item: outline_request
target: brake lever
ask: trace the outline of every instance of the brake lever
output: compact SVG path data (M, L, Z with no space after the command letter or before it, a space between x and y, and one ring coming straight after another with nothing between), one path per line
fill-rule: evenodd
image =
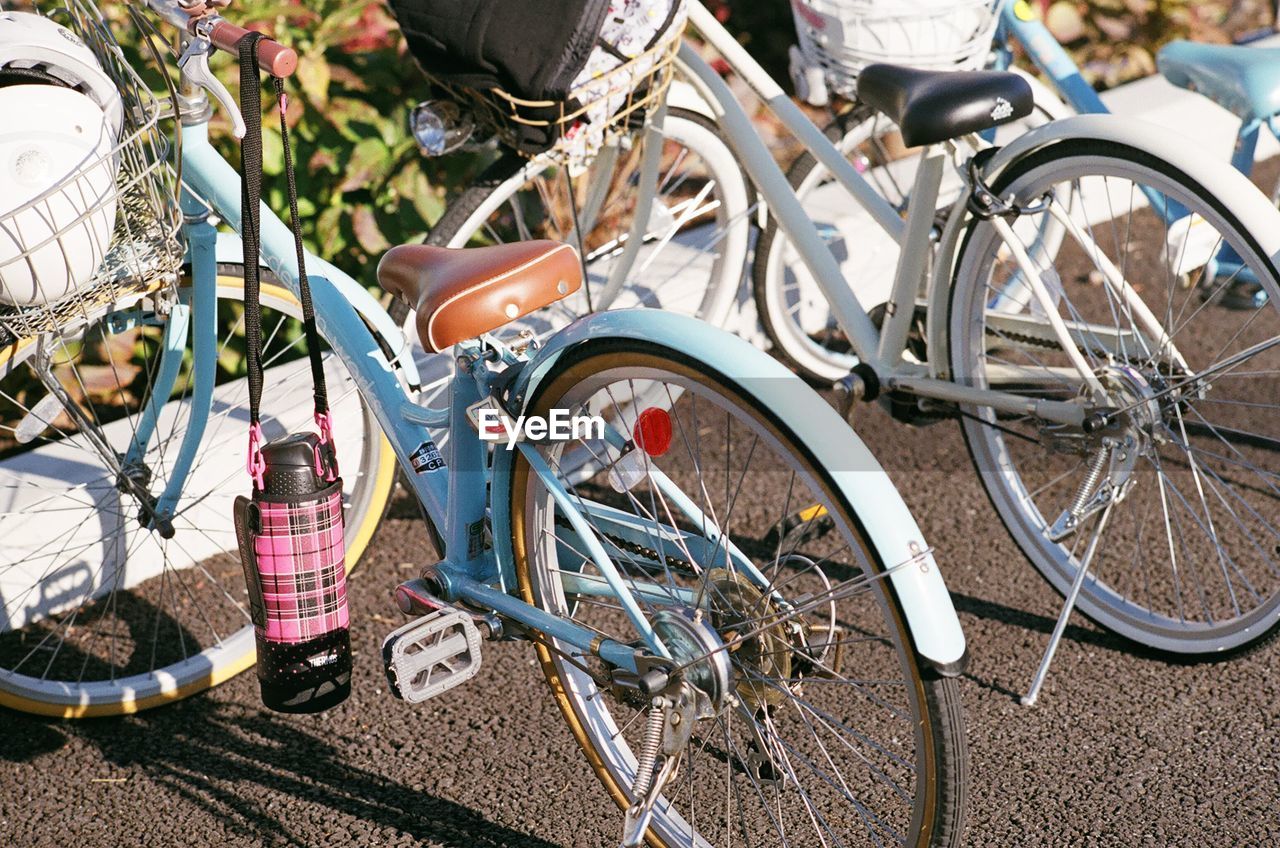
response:
M213 52L214 48L208 35L198 31L190 40L178 63L181 74L187 79L207 90L230 116L233 124L232 133L238 139L242 139L247 131L241 112L226 87L212 74L209 64L209 54Z

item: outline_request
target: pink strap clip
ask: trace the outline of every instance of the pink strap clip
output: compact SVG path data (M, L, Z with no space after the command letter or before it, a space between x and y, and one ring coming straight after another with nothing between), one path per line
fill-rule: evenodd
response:
M315 456L315 470L318 476L329 482L335 481L338 477L338 464L330 417L327 412L315 414L315 421L319 430L319 441Z
M249 445L247 461L247 470L254 482L255 490L262 491L265 486L264 474L266 466L265 459L261 451L261 444L263 436L260 424L256 422L250 425L249 436Z

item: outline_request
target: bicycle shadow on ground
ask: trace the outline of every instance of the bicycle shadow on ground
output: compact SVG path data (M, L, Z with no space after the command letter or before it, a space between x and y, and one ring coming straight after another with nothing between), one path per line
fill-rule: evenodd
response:
M154 803L172 813L176 807L193 807L221 823L227 834L246 844L328 845L333 832L346 832L359 841L381 842L389 828L422 842L460 848L560 848L554 844L494 823L473 809L409 786L350 763L363 740L346 736L317 717L276 715L256 708L218 702L207 695L137 715L64 724L0 708L7 741L0 749L0 760L32 762L80 739L96 747L109 765L156 792ZM177 806L164 793L182 799ZM121 820L122 833L133 825Z
M957 613L1002 623L1027 631L1042 634L1047 638L1056 626L1056 609L1054 616L1042 615L972 595L952 591L951 597ZM1098 628L1091 623L1084 625L1069 623L1063 633L1063 641L1171 664L1177 663L1166 655L1159 654L1143 646ZM1016 701L1021 698L1022 693L1013 691L992 680L983 680L970 672L963 675L966 680ZM1028 668L1028 681L1035 666ZM1073 618L1078 618L1080 613L1073 613ZM1032 662L1039 659L1038 653Z

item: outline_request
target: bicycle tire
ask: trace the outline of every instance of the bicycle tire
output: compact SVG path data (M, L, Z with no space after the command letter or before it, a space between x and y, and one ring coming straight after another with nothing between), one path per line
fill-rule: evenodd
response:
M1231 488L1236 473L1226 467L1238 457L1241 477L1270 473L1246 460L1243 449L1274 453L1280 442L1263 436L1242 442L1254 429L1265 429L1270 417L1251 411L1273 394L1265 387L1231 382L1229 374L1213 379L1202 395L1176 404L1161 403L1159 421L1127 423L1144 452L1129 490L1115 508L1106 542L1083 584L1076 607L1091 621L1154 654L1186 661L1227 658L1271 642L1280 632L1280 580L1267 579L1255 556L1242 557L1271 524L1255 525L1249 496ZM1015 162L998 177L997 191L1025 197L1061 185L1101 179L1108 198L1137 197L1144 186L1189 209L1242 257L1274 298L1280 290L1280 274L1259 245L1258 237L1210 190L1172 163L1116 142L1079 139L1057 143ZM1044 531L1060 514L1064 484L1083 485L1079 466L1062 482L1038 487L1031 481L1033 453L1041 479L1067 462L1030 447L1024 455L1007 434L1026 430L1020 418L967 407L961 426L971 456L991 503L1024 555L1057 592L1065 595L1079 569L1077 533L1055 545ZM1154 311L1179 351L1206 368L1200 348L1226 338L1220 357L1248 330L1250 338L1280 334L1275 306L1249 312L1227 309L1217 300L1233 278L1213 273L1215 251L1185 287L1181 257L1168 269L1157 242L1110 261L1133 275L1145 301L1169 305ZM998 310L979 303L997 289L982 279L993 276L995 246L989 225L974 223L967 232L957 258L950 310L950 373L961 384L985 385L989 382L979 361L995 355L976 349L981 333L983 350L999 350L1001 364L1017 361L1024 368L1032 354L1017 357L1019 343L987 322ZM1164 344L1143 364L1147 351L1112 351L1109 363L1099 359L1102 329L1094 329L1092 339L1082 333L1077 346L1118 397L1149 391L1121 382L1115 363L1156 379L1160 367L1174 374L1172 365L1157 361ZM1066 288L1061 301L1074 321L1126 331L1136 341L1140 326L1123 312L1106 319L1099 297L1111 298L1107 285ZM1089 224L1100 251L1120 250L1119 238L1146 229L1159 236L1159 215L1131 207L1126 222ZM1220 421L1242 402L1251 414L1241 427L1225 427ZM1176 522L1183 511L1205 532L1210 548ZM1042 370L1062 360L1056 343L1037 353ZM1267 358L1237 377L1265 380ZM1165 538L1141 547L1149 520L1157 537L1163 519ZM1213 577L1183 596L1183 584L1204 573ZM1245 588L1259 600L1247 610L1240 605ZM1078 266L1088 268L1089 254L1076 248ZM1154 269L1163 268L1168 282L1161 288ZM1244 325L1231 337L1232 318ZM1142 444L1145 430L1152 432L1149 447ZM1117 539L1116 526L1130 530ZM1227 542L1245 542L1226 551ZM1041 393L1055 389L1046 381Z
M782 304L779 285L788 237L780 228L776 216L770 215L766 226L758 239L751 269L753 296L762 326L775 354L791 368L815 385L829 385L846 374L856 361L851 355L829 363L807 350L805 345L792 337L791 320ZM824 129L824 134L831 143L844 153L864 140L854 134L872 119L875 113L868 107L858 106L833 118ZM803 201L825 172L811 152L804 150L787 170L786 177L797 198Z
M125 714L152 708L196 694L253 667L254 639L246 617L237 624L240 611L234 599L244 588L230 520L231 477L242 472L242 460L223 461L223 455L242 455L242 428L223 427L237 407L233 383L222 380L215 389L216 406L178 511L179 519L198 507L208 510L206 520L191 518L187 529L177 520L173 544L197 548L190 538L199 538L210 547L210 555L189 554L190 565L165 557L158 573L137 584L114 585L106 595L88 594L70 611L51 612L46 618L5 634L5 673L0 674L0 704L31 713L68 718ZM362 448L343 451L348 492L347 568L355 568L388 508L394 483L395 457L380 430L361 400ZM113 627L122 634L105 647L92 640L74 648L86 656L78 677L59 681L47 666L42 675L26 674L9 664L26 631L57 619L63 622L82 614L105 631ZM264 277L263 304L272 315L284 316L273 324L278 332L288 332L300 317L300 309L288 290ZM235 322L243 296L241 267L221 264L218 269L218 299L223 317ZM185 393L165 405L179 404L172 415L172 428L159 434L158 443L181 441ZM172 599L167 610L163 587L157 596L156 583L185 586L185 603ZM157 479L166 469L160 444L147 453ZM344 418L335 423L340 445L352 438L350 420ZM157 644L177 632L184 641L180 658L171 644ZM5 356L6 373L22 366L11 349ZM140 638L153 626L149 663ZM335 410L348 391L334 391ZM14 561L0 571L12 574L22 561ZM268 335L268 357L280 351ZM184 570L199 576L188 581L181 576ZM219 358L231 355L224 341ZM102 676L86 679L87 667ZM6 619L12 620L12 601L6 607ZM58 450L59 440L50 440L51 450ZM152 482L151 490L159 489L162 480ZM18 453L17 462L33 455Z
M751 422L743 426L756 428L756 434L767 433L780 454L785 453L793 463L792 468L804 468L816 485L833 498L826 505L839 518L833 522L835 538L829 545L837 545L842 538L846 543L835 555L829 554L822 559L823 567L834 568L842 575L848 574L835 565L839 552L847 549L865 552L867 560L859 560L871 574L887 565L862 530L861 523L831 472L817 467L813 448L799 441L795 424L798 416L812 414L813 410L769 408L732 380L683 354L652 342L633 340L603 339L586 342L563 357L554 370L540 385L528 408L534 411L556 408L571 409L587 402L590 393L601 390L599 386L627 379L630 374L656 381L672 380L682 387L681 403L694 405L693 420L703 424L702 432L716 432L719 412L723 409L727 418L733 417L734 425L726 424L725 442L731 442L732 435L729 430L738 423ZM858 623L850 625L886 651L878 658L892 668L904 670L904 700L910 701L909 713L915 747L915 762L920 769L913 787L919 794L912 797L911 814L892 841L908 844L957 846L961 844L967 797L968 757L964 739L963 721L956 681L950 678L940 678L924 665L912 648L909 637L902 629L903 615L896 596L884 581L871 580L873 598L862 597L876 608L876 613L859 612L853 605L840 609L839 620ZM537 651L554 698L579 745L612 799L625 810L630 804L628 777L635 772L633 743L625 737L629 728L634 738L643 722L613 717L612 710L627 709L619 700L606 703L605 690L598 689L579 669L578 661L564 656L549 639L536 639ZM571 608L558 578L566 564L547 560L551 549L570 550L556 546L566 543L557 537L557 545L540 544L539 528L552 515L542 506L544 495L526 460L517 457L510 490L512 523L511 531L519 590L526 601L554 614L576 616L585 609L589 613L600 604L576 600ZM669 848L679 845L719 844L721 840L713 838L709 831L721 825L700 823L695 834L688 811L678 811L658 800L663 813L656 814L647 836L649 844ZM851 803L847 807L840 805L846 798L834 803L840 812L827 815L830 808L823 806L816 814L833 831L830 844L859 844L864 825L872 832L866 837L870 843L881 844L891 841L867 824L868 819L883 825L893 814L875 808L865 814ZM762 534L767 523L759 520L765 500L776 508L784 490L788 497L796 490L786 485L762 485L755 477L745 484L746 466L742 478L737 478L735 471L727 476L734 479L734 503L741 492L748 491L755 504L739 506L750 519L754 529L742 531L741 542L744 550L756 550L754 535L750 544L745 537L751 533ZM736 744L703 737L703 748L723 751L729 759L732 776L724 778L725 787L711 789L719 798L719 813L712 813L713 820L725 812L725 793L729 791L729 781L743 777L757 783L744 764ZM815 844L812 833L796 836L797 842L787 841L793 834L745 835L745 829L749 826L747 813L739 813L739 824L744 830L743 844ZM780 808L776 817L791 822L796 809L786 806L800 794L809 799L806 788L795 789L791 781L799 779L792 765L786 789L776 794ZM739 698L750 699L743 682L752 680L751 660L741 658L752 653L744 647L734 654ZM695 461L691 473L685 459L670 458L670 467L680 467L701 479L706 472L719 481L720 470L711 471L712 461ZM650 572L655 583L670 580L695 579L674 564ZM828 778L830 783L856 787L855 793L872 780L857 782L857 778L847 781L836 763L829 755L829 771L837 774ZM627 567L627 559L654 555L636 551L615 557L616 564L626 579L639 579ZM705 762L686 759L680 767L691 787ZM822 698L831 694L835 686L824 688L810 679L805 690L813 699L826 705ZM842 708L832 707L821 711L824 716L850 716L857 708L847 705ZM780 571L775 573L772 584L780 587L800 578L791 573L786 576ZM686 789L684 780L669 798L674 805L683 800ZM700 419L696 410L699 396L719 400L707 400L703 408L712 410ZM777 728L786 725L786 719L770 716L771 732L782 733ZM882 742L892 748L892 756L900 753L894 745L913 747L895 735L892 743ZM804 743L797 742L792 762L803 760L805 755L799 752ZM756 815L752 822L767 830L771 826ZM896 697L892 705L885 704L885 709L894 713L900 705ZM724 739L730 739L733 717L726 720L730 729L724 731ZM841 838L849 829L859 834L848 841ZM735 795L730 810L743 802L743 795ZM749 456L753 456L763 438L753 441ZM877 749L883 740L878 737L865 750ZM717 774L725 771L720 758L715 756ZM773 642L773 650L768 654L775 657L782 649ZM635 495L636 489L630 497L634 501L644 501L644 494ZM761 459L770 470L777 467L771 460ZM838 675L831 683L849 682L847 678ZM852 434L842 428L840 438L852 438ZM699 491L696 482L684 487L691 491ZM781 556L782 542L778 542L775 561ZM789 752L793 750L790 742L781 742ZM573 567L579 573L588 566L582 565ZM717 717L716 724L723 728L726 724ZM798 582L789 591L801 591ZM707 590L707 595L714 595L719 589ZM769 710L756 703L757 717L760 709ZM604 636L613 633L595 628ZM732 517L735 507L730 506L727 512ZM888 652L893 654L893 660L885 659ZM807 503L806 495L799 495L799 499ZM875 767L868 766L869 771L875 776ZM549 462L555 467L553 451ZM712 496L703 494L709 504ZM829 644L836 644L841 639L835 638ZM700 790L689 788L690 795ZM740 839L732 838L733 844L738 844ZM730 525L726 518L725 525L727 532ZM884 647L884 643L890 643L895 647ZM695 821L706 821L699 815ZM779 705L778 713L786 712ZM586 626L595 627L589 620ZM792 560L792 552L785 559ZM715 571L704 571L709 576ZM881 629L864 630L877 626Z

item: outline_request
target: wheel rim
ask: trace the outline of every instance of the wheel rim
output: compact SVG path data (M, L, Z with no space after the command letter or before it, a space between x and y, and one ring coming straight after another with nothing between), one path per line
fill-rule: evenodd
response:
M932 781L926 776L927 721L920 720L918 677L886 631L884 598L874 591L841 602L837 619L845 629L825 644L839 643L842 651L840 679L808 678L796 694L759 671L761 657L781 653L775 640L772 651L739 647L734 653L735 691L739 704L705 723L699 749L682 766L682 779L660 803L651 832L664 845L720 844L738 834L768 833L781 844L815 844L815 833L832 844L907 842L919 834ZM788 514L789 497L807 501L817 496L801 482L798 459L789 470L781 453L764 456L780 444L771 428L720 401L696 378L659 369L609 368L593 362L590 377L581 380L553 406L571 408L628 374L679 386L682 399L669 405L677 433L696 418L704 432L716 431L723 415L730 420L726 441L736 435L747 460L740 476L723 468L676 435L670 455L653 462L681 481L681 489L705 495L704 510L714 510L736 540L733 512L741 508L757 534L769 524L756 501L769 500L773 512ZM526 470L517 476L515 491L530 491L528 514L513 506L517 552L525 592L534 603L627 642L637 635L600 601L565 593L562 577L569 559L581 560L559 527L547 495ZM637 766L635 752L643 719L633 708L600 692L592 678L560 653L566 646L553 642L542 651L573 727L615 798L623 805ZM820 538L801 543L813 557L802 563L799 552L779 542L773 554L773 585L814 596L857 580L837 566L865 568L861 546L840 541L854 536L847 530L828 534L825 558ZM712 622L723 635L743 620L726 614L727 608L759 604L761 595L728 589L727 568L694 576L669 559L653 582L706 592ZM602 498L601 476L576 485L563 480L576 497ZM769 497L749 495L750 507L731 496L717 507L715 494L729 482L734 492L770 492ZM664 509L660 498L643 492L643 484L630 492L641 505L636 514ZM614 558L625 578L639 580L643 569L620 554ZM763 768L786 770L786 787L761 779ZM731 813L723 822L727 792L751 810ZM774 477L767 485L750 468L757 461ZM751 692L762 688L779 697L776 705ZM679 605L656 602L645 607L647 612ZM853 716L857 731L832 716ZM781 808L770 815L759 802L763 799ZM787 680L805 679L797 665ZM838 775L828 783L813 776L820 773ZM909 771L906 788L892 783ZM776 741L775 756L759 756ZM848 669L874 673L862 680ZM758 737L748 725L765 726Z
M1138 456L1126 478L1122 466L1113 476L1129 480L1124 499L1117 503L1079 602L1082 611L1124 636L1161 650L1206 653L1240 646L1263 635L1280 614L1280 539L1267 502L1280 494L1270 471L1280 442L1266 398L1275 397L1272 371L1280 375L1280 356L1273 349L1216 381L1203 397L1180 404L1143 400L1179 379L1171 353L1145 350L1134 332L1142 320L1130 319L1106 285L1097 285L1099 264L1068 238L1059 255L1059 268L1080 269L1063 281L1062 316L1130 334L1125 338L1098 329L1079 345L1119 407L1131 407L1116 440L1132 439L1136 449L1108 451L1108 475L1112 456ZM1200 229L1210 228L1249 259L1250 271L1275 298L1274 273L1217 206L1196 201L1176 180L1140 159L1080 156L1027 168L1008 187L1027 199L1041 195L1052 183L1076 196L1074 219L1084 221L1093 202L1091 232L1104 253L1139 289L1161 326L1176 328L1171 338L1191 374L1280 330L1273 306L1250 312L1224 309L1219 297L1239 276L1194 256L1218 256L1218 240L1169 239L1170 228L1144 206L1142 185L1201 213ZM1080 485L1086 460L1081 454L1055 456L995 428L992 423L1027 435L1033 428L1029 419L995 419L991 411L973 410L987 424L965 421L966 436L992 500L1024 552L1061 592L1071 584L1090 534L1082 529L1057 545L1046 538L1046 528L1062 515ZM962 256L955 314L969 320L953 322L953 365L957 381L989 387L998 368L1039 371L1065 363L1061 350L1037 350L980 307L986 302L1015 317L1033 312L995 296L1015 278L995 255L991 233L983 231ZM1039 393L1067 398L1071 394L1065 381L1049 382ZM1111 338L1114 363L1105 363L1103 338Z
M175 535L168 541L138 526L140 489L118 490L106 461L71 424L66 411L28 445L16 445L9 430L4 462L14 495L0 514L0 528L9 543L0 578L6 624L0 634L0 682L13 706L72 715L134 710L199 691L251 666L253 641L243 601L244 583L230 520L231 499L242 493L245 381L234 376L242 365L235 340L242 332L241 286L235 278L219 284L219 376L208 424L174 519ZM263 403L269 434L308 425L311 386L305 359L295 359L300 341L297 306L284 289L264 285L264 348L270 389ZM150 349L160 330L146 328L116 333L100 330L103 345L114 344L110 391L77 395L108 446L124 453L140 418L144 388L155 379L157 357ZM375 437L350 380L335 357L326 356L340 452L347 464L348 524L360 549L367 543L366 520L385 501L386 493L362 478L385 461L385 441ZM167 481L190 413L189 371L185 365L140 465L149 471L146 491L157 495ZM5 387L22 386L22 392L3 391L6 424L31 407L30 350L6 364ZM63 383L97 389L86 375L102 378L71 339L57 343L66 361L56 368ZM137 372L132 382L121 378L130 362ZM113 394L118 408L105 413ZM31 522L33 511L47 520Z

